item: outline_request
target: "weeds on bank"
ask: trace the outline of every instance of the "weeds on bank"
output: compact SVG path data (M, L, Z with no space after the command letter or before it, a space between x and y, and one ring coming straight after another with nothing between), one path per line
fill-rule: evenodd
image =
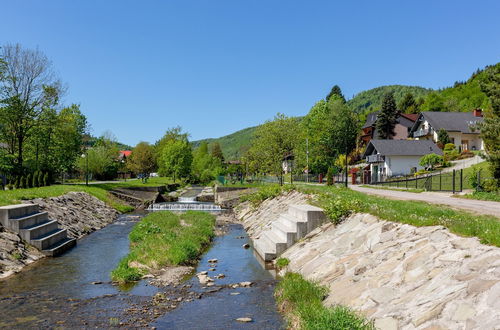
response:
M417 226L426 226L441 225L447 228L453 233L465 236L474 236L479 238L481 243L500 246L500 219L492 216L477 215L462 211L453 210L447 207L416 201L409 201L393 200L370 195L344 188L321 186L309 186L300 188L302 192L317 194L318 198L317 204L324 209L334 222L338 222L338 214L345 215L351 208L351 212L363 212L372 214L382 219Z
M246 195L242 196L240 200L243 202L248 201L255 207L261 204L265 200L270 198L274 198L278 196L284 192L288 192L295 189L295 186L291 185L285 185L281 186L277 184L271 184L269 185L264 185L259 188L256 192Z
M113 280L123 283L138 280L151 269L157 269L170 265L189 265L194 263L212 239L214 235L215 216L205 212L190 211L180 214L165 211L151 213L138 222L129 234L130 244L130 252L119 263L116 269L112 271L111 276Z
M327 295L328 289L315 283L310 282L304 279L300 274L294 273L287 273L278 284L275 291L275 295L278 303L278 307L285 316L288 321L291 328L308 329L332 329L337 330L351 329L355 330L360 329L375 329L373 322L368 320L346 307L341 306L337 306L330 308L323 306L322 302Z
M289 265L290 261L290 260L286 258L281 257L277 259L275 264L276 268L281 269Z
M474 193L463 195L459 195L455 197L461 198L472 199L489 201L493 201L500 202L500 192L472 192Z

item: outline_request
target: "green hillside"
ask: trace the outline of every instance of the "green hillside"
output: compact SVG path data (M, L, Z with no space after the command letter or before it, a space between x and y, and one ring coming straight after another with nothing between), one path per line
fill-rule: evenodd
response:
M352 109L358 113L366 113L378 110L380 108L383 96L389 91L393 91L397 104L401 100L406 93L412 93L416 99L426 96L434 90L416 86L389 85L375 88L365 91L359 93L347 102Z
M470 111L476 108L488 109L490 105L489 101L486 95L481 91L480 86L481 81L484 80L485 72L492 69L494 67L500 66L500 62L481 70L476 71L466 82L455 82L454 86L436 91L432 92L426 97L424 102L421 107L421 111L452 111L465 112Z
M193 147L197 147L203 142L211 143L215 142L219 142L225 158L228 160L232 160L239 159L250 145L254 133L257 127L249 127L219 138L212 138L195 141L192 142Z

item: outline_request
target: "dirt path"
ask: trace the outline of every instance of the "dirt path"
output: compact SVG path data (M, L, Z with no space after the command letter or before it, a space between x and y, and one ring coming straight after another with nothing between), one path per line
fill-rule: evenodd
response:
M413 200L449 206L453 208L469 211L476 214L491 215L496 216L500 218L500 202L466 199L450 197L452 196L448 193L444 193L428 192L416 193L401 191L377 189L368 188L350 185L350 188L356 191L388 198L402 200Z

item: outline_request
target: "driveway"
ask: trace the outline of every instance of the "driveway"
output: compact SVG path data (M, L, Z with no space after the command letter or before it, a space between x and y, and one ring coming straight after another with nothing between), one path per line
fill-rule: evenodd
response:
M375 195L392 199L421 201L434 204L445 205L455 209L459 209L468 211L472 213L495 216L500 218L500 202L475 200L451 197L451 193L424 192L420 193L416 193L401 191L376 189L361 187L354 185L348 186L353 190L368 194Z

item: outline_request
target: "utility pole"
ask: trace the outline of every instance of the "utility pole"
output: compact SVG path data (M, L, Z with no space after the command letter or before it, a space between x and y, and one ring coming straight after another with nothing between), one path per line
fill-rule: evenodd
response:
M307 171L306 176L306 183L309 183L309 157L308 140L308 136L306 139L306 170Z
M347 189L348 185L348 151L347 146L346 144L346 148L345 152L346 150L345 159L345 186Z

